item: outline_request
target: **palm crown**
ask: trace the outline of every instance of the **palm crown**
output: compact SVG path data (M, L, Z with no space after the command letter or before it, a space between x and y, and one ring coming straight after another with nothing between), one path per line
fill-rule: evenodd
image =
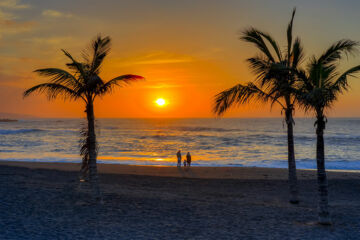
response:
M216 95L214 112L220 115L224 113L227 109L233 105L240 105L248 102L252 100L258 100L272 103L270 104L278 103L283 109L292 108L296 101L295 93L296 83L292 69L296 69L303 58L303 50L299 37L293 41L292 31L295 8L287 29L287 46L286 51L282 51L276 41L268 34L254 28L251 28L243 32L241 39L256 46L260 53L256 56L246 60L256 75L256 81L245 84L239 84Z
M318 58L312 57L307 67L307 71L303 70L298 72L298 76L301 80L302 85L300 95L301 102L305 110L315 110L317 114L323 114L324 110L332 106L337 99L339 95L348 89L348 77L360 71L360 65L351 68L340 74L338 67L338 63L343 57L355 52L358 45L358 43L350 40L342 40L335 43Z
M81 99L88 103L94 101L96 96L101 96L111 91L115 85L121 86L137 80L143 79L143 77L129 74L116 77L107 82L104 82L99 75L101 67L105 57L107 56L110 50L110 45L111 39L108 37L104 37L98 36L92 43L90 48L83 52L83 62L77 62L68 51L62 50L65 56L69 58L71 62L66 64L69 69L72 73L62 69L52 68L39 69L34 72L38 73L41 76L48 77L50 81L46 83L39 84L25 91L23 96L27 96L35 92L48 94L47 95L49 99L54 99L60 96L66 99L72 99L74 100Z

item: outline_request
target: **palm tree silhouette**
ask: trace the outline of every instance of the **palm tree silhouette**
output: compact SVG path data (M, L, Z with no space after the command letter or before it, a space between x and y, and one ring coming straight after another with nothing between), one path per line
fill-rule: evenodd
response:
M255 101L270 102L272 106L277 103L285 113L285 121L287 125L288 155L288 163L290 198L290 203L298 203L298 189L294 148L293 125L294 124L293 115L294 109L297 102L296 93L296 81L292 70L297 68L303 57L303 50L299 37L293 41L292 31L294 18L296 9L293 9L292 16L287 28L287 46L286 51L282 51L276 41L268 34L253 28L251 28L243 32L241 39L254 45L258 48L260 54L252 58L246 59L250 66L257 76L255 82L249 82L245 85L239 84L216 95L215 98L214 113L221 115L232 106L245 104L251 101Z
M327 178L325 168L324 137L323 138L325 127L327 120L325 110L331 107L338 98L338 96L348 89L348 77L360 71L360 65L351 68L341 74L339 72L338 62L343 59L344 55L346 56L355 52L358 45L358 43L350 40L342 40L335 43L329 48L318 58L313 57L310 61L307 67L307 71L301 70L298 75L302 85L300 89L299 98L302 104L300 105L307 111L312 111L316 117L316 123L315 121L317 140L316 150L317 166L317 173L319 197L319 213L319 223L324 224L331 224L328 202L328 191Z
M94 103L95 99L111 92L115 86L123 86L137 80L143 79L143 77L129 74L116 77L106 82L101 79L99 75L104 58L108 55L111 45L111 41L110 37L101 37L99 34L92 42L90 47L83 52L83 61L80 62L74 59L71 54L64 50L62 50L66 57L70 58L70 63L65 64L72 73L62 69L54 68L48 68L35 70L36 73L49 79L49 82L43 83L35 86L29 89L24 92L24 98L34 93L45 93L50 100L60 97L71 100L82 100L86 106L85 110L87 118L87 127L82 131L83 141L80 151L82 158L82 165L81 169L82 175L82 181L88 181L92 188L97 199L101 198L100 190L98 184L97 166L96 162L97 158L97 146L95 128Z

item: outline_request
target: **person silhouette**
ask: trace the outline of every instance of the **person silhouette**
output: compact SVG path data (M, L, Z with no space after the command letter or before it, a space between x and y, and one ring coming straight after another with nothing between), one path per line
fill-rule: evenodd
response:
M181 152L179 149L176 155L177 155L177 167L181 167Z
M190 167L191 165L191 156L189 151L186 156L187 166Z

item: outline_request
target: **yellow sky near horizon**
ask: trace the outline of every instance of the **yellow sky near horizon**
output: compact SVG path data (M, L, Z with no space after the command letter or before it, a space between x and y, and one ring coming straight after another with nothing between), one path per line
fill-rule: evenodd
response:
M353 31L360 17L354 9L360 5L355 1L349 1L347 6L342 6L335 1L327 1L326 7L320 3L275 0L272 4L264 0L251 2L230 0L222 1L166 1L162 0L110 1L79 0L74 2L66 0L60 2L40 0L27 1L13 0L0 0L0 106L0 112L24 114L40 117L84 117L84 105L80 102L71 103L58 100L49 103L44 96L32 96L23 100L22 93L26 88L47 80L34 75L32 71L39 68L51 67L64 68L67 61L59 49L64 48L79 58L82 51L97 33L110 36L113 42L112 51L104 63L101 76L106 80L122 74L137 74L145 77L146 81L135 83L125 88L116 89L113 94L96 100L95 111L97 117L213 117L212 108L213 98L215 94L238 83L254 80L254 76L248 68L245 59L256 54L256 48L238 40L238 32L251 25L271 33L285 47L285 31L293 7L297 6L297 14L295 20L294 34L301 36L307 55L318 54L332 43L343 38L360 39L360 32ZM351 79L352 90L341 98L329 115L336 117L360 117L360 111L357 107L360 97L360 83L355 79ZM269 105L253 104L229 111L224 117L281 117L281 111L277 106L270 111ZM153 102L158 98L164 98L169 103L164 107L160 108ZM349 67L360 62L360 57L351 59L343 65ZM305 116L301 111L296 111L297 116ZM334 13L338 14L336 18L332 17Z

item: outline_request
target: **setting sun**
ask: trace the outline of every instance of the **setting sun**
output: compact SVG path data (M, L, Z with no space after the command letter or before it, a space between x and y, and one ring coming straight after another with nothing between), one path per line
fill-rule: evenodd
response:
M157 105L161 107L165 105L166 103L166 102L163 98L159 98L155 101Z

